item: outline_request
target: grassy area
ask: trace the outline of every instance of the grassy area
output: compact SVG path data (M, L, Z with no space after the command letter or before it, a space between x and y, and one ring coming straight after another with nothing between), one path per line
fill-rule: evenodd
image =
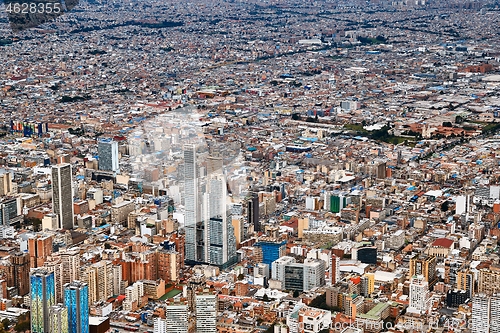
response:
M360 124L345 124L343 127L348 130L356 131L359 132L364 133L368 133L368 131L364 129L362 125Z
M160 296L160 300L164 301L170 298L172 298L176 296L182 292L181 290L174 289L172 290L161 297Z
M489 123L484 127L482 129L482 133L484 134L494 132L500 129L500 123Z

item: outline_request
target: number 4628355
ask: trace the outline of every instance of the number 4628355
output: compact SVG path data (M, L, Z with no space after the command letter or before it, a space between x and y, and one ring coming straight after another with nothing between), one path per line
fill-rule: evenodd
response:
M60 3L54 3L50 2L46 3L43 2L39 3L10 3L6 4L6 13L13 13L17 14L19 13L23 14L47 13L47 14L54 13L60 13L62 10Z

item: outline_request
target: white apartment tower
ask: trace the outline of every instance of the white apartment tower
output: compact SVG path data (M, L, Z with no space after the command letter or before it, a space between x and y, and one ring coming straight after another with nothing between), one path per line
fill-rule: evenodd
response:
M208 294L200 294L196 296L196 331L206 333L217 333L216 324L217 319L216 306L216 296Z
M428 283L423 275L416 275L411 278L410 284L409 299L410 297L409 303L408 312L423 314L427 312L428 306L428 294L429 292Z
M188 314L188 304L173 303L166 305L166 329L165 333L188 333L189 329Z

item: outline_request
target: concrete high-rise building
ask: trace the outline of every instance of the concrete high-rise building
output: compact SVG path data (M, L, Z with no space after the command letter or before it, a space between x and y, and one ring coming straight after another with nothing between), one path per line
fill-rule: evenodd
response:
M196 146L191 144L187 145L184 145L184 177L185 181L184 186L185 226L185 256L186 260L195 261L202 261L197 249L199 242L202 242L202 236L197 231L197 223L200 222L200 209L198 205L198 201L199 197L197 171L196 150Z
M410 283L409 298L409 306L407 311L413 313L425 314L428 309L428 303L429 283L425 279L424 275L412 276Z
M63 272L62 281L63 285L67 284L80 279L80 254L78 250L69 250L65 251L60 251L61 260Z
M490 299L490 307L489 320L488 320L490 324L490 333L500 333L500 295L498 294L494 294Z
M374 292L375 280L374 273L365 273L361 278L361 294L366 297L368 297Z
M456 284L457 282L457 289L466 291L467 294L469 298L473 295L474 295L476 291L475 284L475 277L474 273L467 269L466 270L462 270L457 273Z
M111 261L106 260L102 260L96 263L89 266L84 267L81 272L81 280L88 284L89 304L99 301L106 301L109 297L113 296L114 289L113 282L114 281L113 274L113 266Z
M113 273L113 294L116 295L123 294L124 291L122 287L122 279L123 281L122 274L122 266L120 265L113 265L112 269Z
M310 259L308 258L304 260L304 290L310 290L314 288L323 286L325 283L325 266L326 266L324 261L320 259Z
M104 171L110 171L115 172L119 171L118 143L110 139L101 139L98 143L98 153L99 157L98 164L98 169Z
M62 280L63 278L63 271L62 264L59 257L54 257L50 260L46 261L43 266L47 271L54 273L55 293L57 303L62 303L64 298L64 292Z
M338 302L339 292L339 288L333 286L329 286L331 287L326 288L326 302L327 306L332 307L337 307L339 303Z
M436 256L415 256L410 259L410 271L409 273L410 277L417 275L423 275L425 279L429 284L429 286L433 286L437 280L436 267Z
M188 306L187 302L183 301L184 302L174 302L167 304L165 308L166 324L166 328L165 333L189 333L189 325Z
M244 239L244 225L242 216L238 216L232 215L231 220L234 231L236 243L236 246L237 250L240 246L240 244Z
M305 259L303 263L293 263L285 266L285 281L284 285L286 290L308 291L314 288L323 286L325 283L325 261L318 259Z
M226 200L227 196L227 187L224 175L220 174L213 174L210 178L209 182L208 205L209 220L208 225L208 236L203 243L207 244L205 251L207 256L205 261L211 264L224 267L235 263L237 259L236 254L236 238L234 228L228 215Z
M88 285L79 281L74 281L64 285L64 304L67 309L68 323L69 333L89 333L89 304Z
M13 267L13 275L12 284L7 286L17 288L17 293L19 296L23 296L29 293L30 283L30 278L29 280L30 272L30 263L29 254L24 252L15 252L9 256L10 262Z
M500 293L500 267L498 266L492 265L488 268L483 268L479 270L478 292L488 294L486 295L491 295L495 293Z
M70 164L59 164L52 167L52 189L53 211L58 217L59 228L64 229L72 229L74 225L74 210L73 205L72 182L72 170Z
M340 258L332 253L331 265L330 266L331 284L333 285L340 281Z
M295 257L283 256L272 262L271 267L271 277L273 280L277 280L282 282L282 286L284 285L285 279L285 266L296 262L296 261Z
M472 302L472 312L471 319L472 333L480 333L489 332L490 314L490 301L489 297L485 294L481 293L473 297Z
M209 294L199 294L195 296L196 310L196 331L206 333L217 333L216 324L217 320L216 305L216 296Z
M0 171L0 197L5 196L6 196L12 193L12 188L13 190L12 183L12 176L11 172L7 171Z
M153 331L155 333L166 333L167 331L167 327L166 320L165 320L161 318L157 317L158 318L154 318L154 322Z
M42 267L47 257L51 255L53 250L53 236L46 234L38 235L40 234L34 234L29 236L28 241L28 249L30 260L30 268Z
M31 333L51 333L49 322L50 317L49 312L50 307L56 304L54 273L50 272L45 269L36 269L31 272L30 277L30 283L31 287L30 291L31 301Z
M253 225L253 228L255 232L257 232L261 231L261 227L259 217L259 199L257 193L252 192L250 199L247 202L248 206L247 211L247 220L249 224Z
M222 168L222 159L209 157L208 162L210 173L205 177L199 179L199 175L204 176L204 172L197 172L199 166L197 160L196 145L186 144L184 148L184 176L185 236L185 259L190 261L203 262L223 267L236 262L236 238L235 233L226 202L227 194L227 184Z
M49 311L49 332L54 333L69 333L68 328L68 312L66 307L60 304L50 306Z

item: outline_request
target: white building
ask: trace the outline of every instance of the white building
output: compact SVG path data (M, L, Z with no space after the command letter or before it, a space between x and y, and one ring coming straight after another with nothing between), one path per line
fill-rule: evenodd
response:
M317 287L323 286L325 283L325 267L326 265L324 261L319 259L304 259L304 291L310 290Z
M269 279L269 265L264 263L259 263L255 265L254 270L254 277L260 276L267 277L265 278Z
M196 328L197 332L210 333L217 333L216 324L217 320L216 305L216 296L208 294L201 294L196 296L196 302L195 300L196 308Z
M286 319L286 323L289 328L289 333L317 333L325 329L327 329L332 325L331 313L330 311L318 309L306 306L301 303L296 305L292 311L287 315Z
M471 317L472 328L471 333L480 333L489 332L490 305L490 301L489 297L484 294L479 294L474 296L472 302L472 319Z
M188 319L188 304L173 303L166 306L166 331L161 333L188 333L189 326Z
M428 294L429 292L428 283L423 275L412 276L410 283L409 302L409 306L407 312L423 314L427 312L428 306Z
M166 320L157 317L157 318L154 319L154 327L153 332L156 333L166 333L167 331L167 327Z
M285 266L289 264L297 262L296 261L296 259L292 257L287 256L283 256L275 260L271 265L272 269L271 274L273 280L278 280L282 282L284 285L285 275Z

